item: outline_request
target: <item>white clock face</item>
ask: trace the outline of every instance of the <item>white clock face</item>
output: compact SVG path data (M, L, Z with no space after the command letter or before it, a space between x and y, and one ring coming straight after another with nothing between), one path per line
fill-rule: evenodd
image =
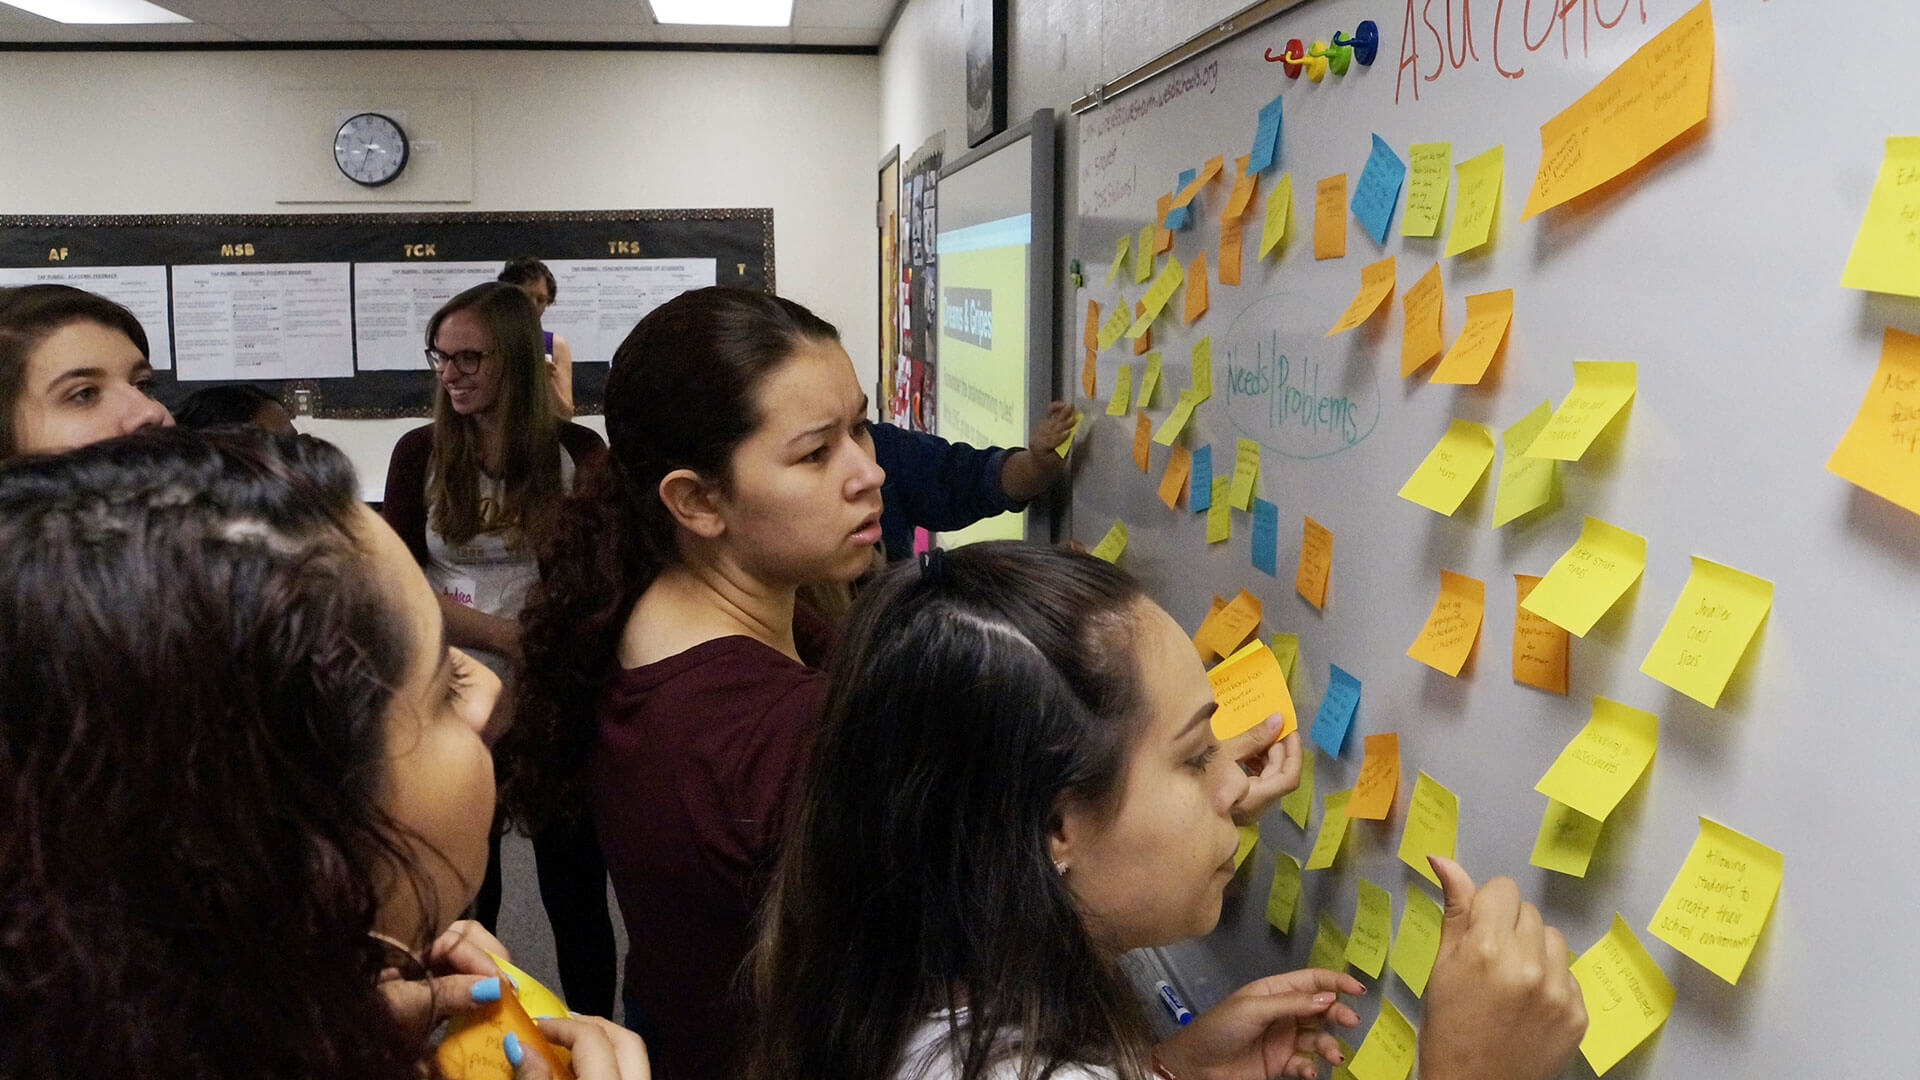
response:
M347 120L337 132L334 143L334 159L342 173L357 183L370 187L383 185L395 179L406 165L408 157L408 144L405 134L395 121L378 113L362 113Z

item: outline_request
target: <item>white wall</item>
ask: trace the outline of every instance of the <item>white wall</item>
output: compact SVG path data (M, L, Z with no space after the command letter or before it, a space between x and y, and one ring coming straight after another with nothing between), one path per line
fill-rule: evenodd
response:
M486 211L767 206L774 208L777 287L839 326L864 386L875 380L876 235L872 216L879 99L878 60L869 56L647 52L322 51L6 54L0 74L0 214L125 214L445 210ZM473 94L474 196L472 203L330 207L283 205L285 164L271 159L274 90L336 88L377 90L467 89ZM366 487L379 490L393 439L416 422L302 421L303 429L336 441L353 455Z

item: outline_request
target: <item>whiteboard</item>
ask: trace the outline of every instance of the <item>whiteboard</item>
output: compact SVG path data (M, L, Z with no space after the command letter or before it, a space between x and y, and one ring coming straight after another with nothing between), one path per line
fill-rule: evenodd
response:
M1310 872L1291 939L1262 919L1276 850L1305 860L1322 807L1304 832L1275 809L1213 935L1160 954L1195 1007L1211 1004L1248 979L1304 964L1317 911L1348 927L1361 876L1393 891L1396 928L1412 873L1394 856L1418 768L1460 797L1459 858L1477 878L1506 873L1581 952L1621 913L1679 994L1671 1019L1609 1076L1914 1075L1920 1055L1920 966L1907 921L1920 888L1906 802L1920 750L1910 732L1920 698L1920 519L1824 470L1873 375L1885 326L1920 333L1920 301L1841 289L1839 278L1889 136L1914 132L1911 92L1898 77L1920 46L1920 27L1903 4L1720 0L1710 120L1618 184L1523 223L1519 214L1541 154L1538 128L1688 9L1694 0L1383 4L1320 0L1301 5L1072 120L1066 140L1067 259L1079 260L1085 285L1065 289L1061 352L1066 386L1088 417L1074 452L1071 536L1090 547L1119 518L1131 531L1121 563L1191 632L1214 595L1249 589L1265 602L1262 631L1300 634L1299 710L1311 717L1335 662L1365 684L1345 756L1316 759L1320 795L1352 784L1365 733L1399 733L1401 787L1387 824L1356 823L1336 868ZM1181 170L1247 152L1259 106L1285 96L1282 151L1258 198L1287 170L1296 196L1285 250L1261 262L1249 230L1240 286L1210 282L1210 311L1182 325L1179 295L1152 330L1167 382L1147 412L1157 427L1189 380L1191 343L1212 336L1215 390L1183 438L1230 470L1236 438L1265 430L1229 390L1225 344L1271 341L1370 417L1364 436L1344 447L1266 439L1256 492L1280 507L1277 578L1250 566L1250 515L1234 510L1230 542L1206 545L1203 515L1165 508L1154 494L1170 451L1156 444L1145 476L1132 462L1133 419L1104 415L1118 364L1140 362L1122 343L1099 354L1097 398L1080 397L1081 320L1088 298L1110 311L1116 290L1103 281L1120 235L1138 232ZM1570 388L1574 359L1637 361L1638 396L1584 460L1563 465L1559 507L1493 531L1493 471L1451 518L1395 496L1455 416L1500 429ZM1346 215L1347 256L1316 262L1310 250L1314 181L1342 171L1356 182L1376 132L1405 160L1409 143L1450 140L1454 162L1503 143L1506 169L1492 246L1442 260L1443 240L1399 236L1405 193L1383 246ZM1732 986L1647 933L1647 925L1693 842L1703 813L1785 853L1785 882L1746 974ZM1574 541L1586 513L1647 537L1646 573L1589 635L1571 641L1570 691L1564 698L1511 681L1515 572L1543 574ZM1659 751L1650 769L1608 821L1588 875L1577 880L1528 865L1545 800L1532 786L1587 719L1597 694L1659 715ZM1638 670L1699 554L1774 581L1774 606L1717 709L1695 703ZM1447 341L1460 331L1466 294L1512 287L1515 312L1504 354L1481 387L1448 387L1399 377L1400 297L1437 258L1443 266ZM1476 652L1456 679L1405 656L1432 605L1442 568L1484 580L1488 605ZM1351 29L1362 17L1380 20L1379 62L1318 83L1288 81L1262 51ZM1291 580L1305 514L1334 532L1333 576L1324 613L1297 597ZM1321 337L1353 296L1364 264L1395 254L1399 286L1369 323L1341 337ZM1173 252L1215 261L1225 183L1212 184ZM1359 1007L1369 1023L1382 993L1418 1024L1419 1000L1386 973ZM1121 271L1129 304L1146 290ZM1838 51L1807 52L1844 31ZM1419 59L1399 69L1408 34Z

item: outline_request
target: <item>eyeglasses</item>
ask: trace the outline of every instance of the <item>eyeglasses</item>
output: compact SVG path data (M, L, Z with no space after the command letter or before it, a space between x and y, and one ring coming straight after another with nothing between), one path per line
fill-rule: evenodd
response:
M483 359L493 354L491 351L465 350L453 353L446 353L431 347L424 349L424 354L431 369L438 374L450 363L458 373L468 375L476 373Z

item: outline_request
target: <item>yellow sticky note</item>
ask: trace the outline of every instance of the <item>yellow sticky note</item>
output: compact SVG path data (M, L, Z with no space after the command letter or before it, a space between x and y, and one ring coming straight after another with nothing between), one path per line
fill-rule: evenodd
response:
M1714 47L1714 32L1709 2L1703 1L1649 41L1587 93L1541 127L1542 159L1522 213L1522 221L1609 181L1707 117Z
M1076 408L1073 422L1066 437L1056 449L1057 455L1063 459L1068 458L1075 439L1084 419L1084 415Z
M1494 456L1492 434L1484 425L1456 418L1451 421L1447 431L1398 492L1400 497L1450 517L1486 473Z
M1114 388L1106 407L1106 414L1112 416L1123 416L1128 413L1131 395L1131 365L1123 364L1117 368Z
M1395 286L1395 261L1393 256L1388 256L1362 269L1360 284L1354 297L1345 311L1324 336L1330 337L1357 327L1372 315Z
M1691 573L1659 635L1640 667L1644 673L1712 708L1772 605L1773 582L1694 555Z
M1105 283L1110 285L1114 283L1128 256L1131 244L1131 234L1122 234L1118 241L1113 259L1105 278Z
M1150 325L1148 329L1133 339L1133 355L1144 355L1150 349L1152 336ZM1145 306L1144 301L1134 303L1134 316L1136 320L1144 314Z
M1588 816L1561 802L1550 799L1543 816L1529 864L1578 878L1584 878L1603 827L1603 821Z
M1183 315L1183 322L1191 323L1206 311L1208 306L1208 269L1205 251L1200 251L1194 258L1186 273Z
M1133 460L1138 469L1144 474L1149 470L1149 451L1151 435L1151 423L1145 411L1137 411L1132 452Z
M1482 380L1509 328L1513 307L1513 290L1503 289L1469 296L1466 301L1466 324L1434 372L1431 381L1436 384L1475 385Z
M1441 352L1444 345L1441 322L1444 294L1439 265L1437 261L1403 297L1403 325L1401 345L1401 374L1405 379Z
M1283 173L1266 199L1261 238L1258 250L1259 258L1265 258L1286 235L1290 214L1292 191L1290 173Z
M1304 865L1304 869L1323 869L1332 865L1338 855L1348 831L1349 819L1346 807L1351 794L1350 789L1328 793L1325 798L1320 828L1307 861Z
M1300 595L1317 608L1323 609L1330 575L1333 541L1331 531L1308 516L1304 518L1302 543L1298 560L1295 585Z
M1160 353L1156 351L1148 353L1139 387L1137 407L1144 409L1150 406L1161 375L1162 361Z
M1527 457L1524 453L1550 420L1553 412L1551 401L1543 401L1526 415L1503 430L1501 438L1502 458L1497 483L1492 526L1497 529L1514 520L1550 503L1557 491L1559 466L1556 459Z
M1256 640L1246 645L1207 673L1218 708L1210 720L1216 739L1230 739L1258 725L1277 713L1284 717L1282 727L1276 738L1282 738L1297 728L1297 717L1284 675L1275 656L1264 643Z
M1655 758L1658 738L1658 723L1656 715L1596 696L1588 723L1568 744L1535 786L1535 790L1594 819L1604 821Z
M1344 257L1346 245L1346 197L1347 179L1346 174L1339 174L1320 179L1316 187L1314 237L1314 257L1320 259Z
M1561 556L1523 602L1523 608L1583 638L1595 624L1639 578L1645 567L1646 539L1594 517L1586 516L1579 539Z
M1845 287L1920 297L1920 230L1913 226L1920 218L1920 137L1906 136L1886 139L1885 154L1840 282Z
M1349 818L1367 820L1385 820L1391 810L1398 786L1401 762L1397 733L1382 733L1365 736L1362 766L1348 803L1347 811Z
M1230 505L1228 500L1229 477L1216 474L1212 479L1211 500L1206 519L1206 542L1210 544L1227 540L1231 535Z
M1314 753L1311 747L1303 743L1302 765L1299 786L1280 800L1280 808L1302 831L1306 828L1314 796Z
M1191 375L1192 389L1201 401L1211 398L1212 393L1211 340L1210 335L1201 337L1191 348Z
M1152 276L1155 228L1152 224L1141 228L1134 246L1134 270L1133 279L1135 284L1146 283Z
M1417 1051L1416 1035L1412 1024L1383 996L1377 1018L1358 1051L1352 1058L1349 1067L1355 1080L1405 1080L1410 1075Z
M1765 925L1782 880L1784 859L1780 852L1703 816L1699 835L1650 924L1650 932L1731 984L1738 980Z
M1127 527L1123 521L1116 520L1100 541L1091 549L1090 554L1095 557L1114 564L1128 545L1129 535Z
M1125 335L1135 339L1145 333L1166 305L1185 278L1184 265L1176 258L1169 258L1154 280L1142 302L1144 309L1126 330Z
M1276 632L1271 635L1271 648L1280 664L1285 677L1291 682L1297 663L1299 651L1299 642L1298 635L1293 633Z
M1513 652L1513 681L1563 695L1567 693L1570 637L1566 630L1524 608L1526 600L1542 578L1533 575L1515 574L1516 594Z
M1394 939L1389 964L1398 977L1417 997L1422 996L1438 952L1443 922L1443 910L1440 904L1418 886L1408 886L1399 927Z
M1431 853L1453 859L1456 850L1459 808L1457 797L1448 789L1420 770L1417 776L1397 856L1437 886L1441 885L1426 858Z
M1826 464L1827 470L1914 513L1920 513L1920 337L1889 328L1884 333L1879 364L1856 415Z
M1229 500L1233 507L1244 511L1250 509L1259 468L1260 454L1259 444L1254 440L1241 438L1237 440L1235 464L1230 486Z
M1445 255L1451 257L1481 246L1488 241L1496 213L1503 177L1503 145L1496 145L1458 165L1457 192Z
M1191 452L1183 445L1173 447L1171 455L1158 489L1158 495L1162 502L1171 509L1175 508L1188 483L1191 467Z
M1635 395L1638 367L1635 362L1574 361L1574 386L1546 425L1525 451L1528 456L1577 461L1613 418Z
M1095 347L1101 352L1110 347L1124 335L1131 321L1128 306L1124 298L1119 298L1109 316L1100 327Z
M1162 445L1172 445L1191 418L1194 410L1202 399L1192 391L1182 391L1173 409L1154 434L1153 441Z
M1378 978L1386 962L1391 936L1391 897L1387 890L1360 878L1355 914L1343 960L1373 978Z
M1439 591L1427 620L1415 641L1406 652L1408 656L1450 676L1457 677L1476 642L1484 616L1485 586L1480 579L1442 570Z
M1238 841L1233 864L1236 871L1244 864L1256 846L1259 835L1258 824L1238 826Z
M1450 175L1450 142L1410 144L1406 207L1402 218L1401 235L1427 237L1436 235L1444 208Z
M1302 888L1302 871L1299 862L1286 852L1278 851L1275 858L1275 869L1270 888L1265 913L1267 922L1283 933L1290 934Z
M1209 615L1196 637L1196 642L1205 652L1224 657L1236 654L1256 630L1263 613L1262 601L1247 590L1241 589L1231 601Z
M1676 996L1675 990L1619 914L1615 912L1609 931L1570 967L1580 987L1588 1018L1588 1027L1579 1048L1596 1075L1603 1075L1660 1027L1671 1012Z
M1344 965L1344 956L1347 943L1345 934L1322 913L1317 918L1316 935L1311 947L1308 959L1308 967L1332 970L1338 970Z

